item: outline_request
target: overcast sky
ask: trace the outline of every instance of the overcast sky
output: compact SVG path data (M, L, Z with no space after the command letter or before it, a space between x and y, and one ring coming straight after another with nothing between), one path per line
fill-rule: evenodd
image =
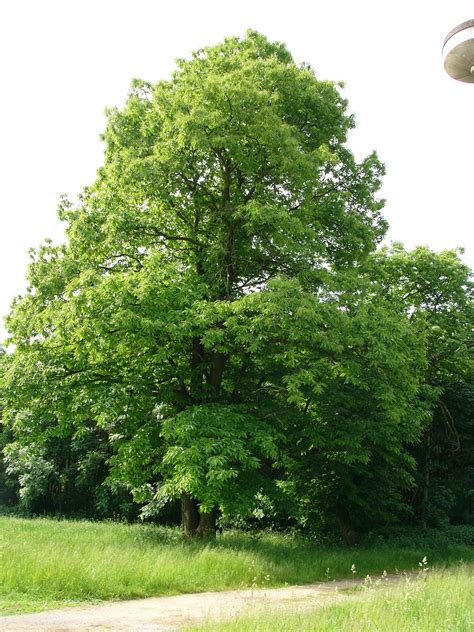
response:
M48 237L60 242L63 230L55 213L60 194L66 193L73 199L84 185L91 183L102 160L103 147L98 137L105 125L104 108L123 104L132 76L152 81L170 77L176 57L187 57L196 48L217 43L229 35L244 35L247 28L257 29L271 39L285 42L297 61L309 61L321 79L343 80L351 111L356 114L357 126L349 141L358 158L375 149L386 166L387 173L382 194L387 200L385 214L390 224L388 239L402 241L409 247L422 243L436 250L465 246L464 260L474 268L474 183L473 170L474 128L474 84L462 84L449 78L443 70L441 52L444 37L453 26L474 17L473 0L443 2L420 0L385 2L368 0L252 1L227 2L210 0L163 2L156 0L5 0L0 7L0 60L2 76L0 106L0 215L2 239L0 253L0 316L5 314L14 295L24 292L28 250Z

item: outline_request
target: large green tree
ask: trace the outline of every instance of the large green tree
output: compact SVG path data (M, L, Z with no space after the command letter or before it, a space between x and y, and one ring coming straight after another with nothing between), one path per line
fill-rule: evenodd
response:
M352 323L347 305L321 290L332 273L347 273L376 247L386 228L377 194L383 169L375 154L357 162L345 143L353 122L337 84L318 80L309 65L297 65L285 47L251 31L244 39L229 38L219 45L195 52L190 60L180 60L172 79L152 85L136 80L124 109L109 111L105 140L105 160L96 181L84 190L79 206L61 203L60 218L66 222L67 243L56 247L48 242L31 255L28 292L15 302L7 324L16 350L9 356L4 376L6 414L18 435L36 442L51 425L68 431L92 420L107 431L114 450L112 464L116 477L126 480L140 501L181 497L185 532L191 535L212 529L217 511L246 512L256 494L284 468L283 452L289 437L314 431L314 404L329 382L348 385L332 391L343 402L335 436L341 452L351 451L351 423L346 424L352 381L363 382L363 361L340 363L340 355L352 334L357 349L364 349L364 337L372 338L368 387L379 391L378 424L387 414L394 429L401 417L392 400L399 398L402 409L417 386L412 380L405 391L400 375L409 373L411 360L397 367L400 392L388 392L389 375L382 373L376 388L377 364L384 365L394 341L376 342L378 332L368 324L378 316L359 307ZM325 432L328 451L333 449L330 431ZM327 416L319 418L320 427L332 422ZM362 434L362 421L355 423L356 433Z

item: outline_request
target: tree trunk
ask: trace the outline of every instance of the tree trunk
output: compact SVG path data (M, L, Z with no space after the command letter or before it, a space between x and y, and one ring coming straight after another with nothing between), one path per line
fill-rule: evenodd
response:
M211 369L209 374L208 383L212 388L214 392L214 395L218 395L222 379L223 374L227 360L227 356L223 353L214 351L211 355Z
M203 538L215 538L217 529L216 521L218 516L218 513L216 509L214 509L210 512L200 512L200 518L199 525L197 533L198 537Z
M358 535L356 531L352 526L349 514L346 508L338 505L335 512L341 535L344 543L348 546L352 546L356 543L358 539Z
M184 492L181 497L182 527L184 536L188 538L211 538L216 537L217 527L216 523L218 515L218 510L214 509L210 512L199 512L197 500Z
M191 388L190 390L193 403L198 403L202 401L202 367L200 366L203 362L205 357L205 351L201 340L197 337L193 337L192 341L191 358Z
M428 524L429 510L430 472L431 474L431 443L430 428L428 428L423 439L423 443L425 451L425 458L424 469L421 486L420 518L420 526L424 529L426 529Z
M200 519L197 501L186 493L183 493L181 497L182 527L184 536L190 538L197 536Z

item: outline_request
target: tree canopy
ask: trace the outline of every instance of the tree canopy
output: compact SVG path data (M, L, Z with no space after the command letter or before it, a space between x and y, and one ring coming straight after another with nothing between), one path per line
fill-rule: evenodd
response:
M94 424L107 433L113 477L131 487L137 501L159 504L181 496L185 531L190 534L211 530L217 513L244 513L250 511L258 494L293 494L301 505L312 498L302 489L325 489L342 521L348 495L334 493L335 482L352 477L359 464L384 469L393 489L388 505L399 499L411 458L403 446L419 437L427 407L418 395L427 362L424 334L411 326L395 295L404 289L387 292L383 280L364 277L366 263L387 230L377 196L384 170L375 153L358 162L347 146L347 134L354 124L338 84L319 80L310 66L296 64L285 46L250 30L244 39L230 38L216 46L196 51L190 60L179 60L172 79L154 84L135 80L124 108L109 110L105 135L105 157L94 184L84 189L78 206L63 200L58 214L66 224L67 243L57 246L48 242L32 253L27 294L15 301L7 323L15 350L4 363L5 415L23 442L41 442L45 436L68 436ZM368 502L359 492L358 511ZM401 471L398 481L389 471Z

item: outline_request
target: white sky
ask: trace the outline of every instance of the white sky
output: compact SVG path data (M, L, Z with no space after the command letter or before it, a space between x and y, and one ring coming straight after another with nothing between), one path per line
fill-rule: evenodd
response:
M387 240L400 240L410 247L421 243L437 249L465 246L465 261L474 267L473 115L474 85L452 81L442 69L441 47L446 33L459 23L474 17L474 4L467 0L400 0L393 2L370 0L257 1L176 0L174 4L157 0L3 0L0 5L0 220L1 224L0 273L0 316L5 314L14 295L24 291L28 249L49 237L59 242L63 231L55 212L61 192L74 198L84 185L91 183L102 160L103 147L98 137L105 125L104 107L123 104L132 76L154 81L169 77L176 57L186 57L196 48L216 43L229 35L243 35L248 27L261 31L271 39L285 42L297 61L310 62L321 79L344 80L351 111L357 115L357 129L351 136L351 147L359 158L375 148L388 169L382 194L387 200L385 214L391 226Z

